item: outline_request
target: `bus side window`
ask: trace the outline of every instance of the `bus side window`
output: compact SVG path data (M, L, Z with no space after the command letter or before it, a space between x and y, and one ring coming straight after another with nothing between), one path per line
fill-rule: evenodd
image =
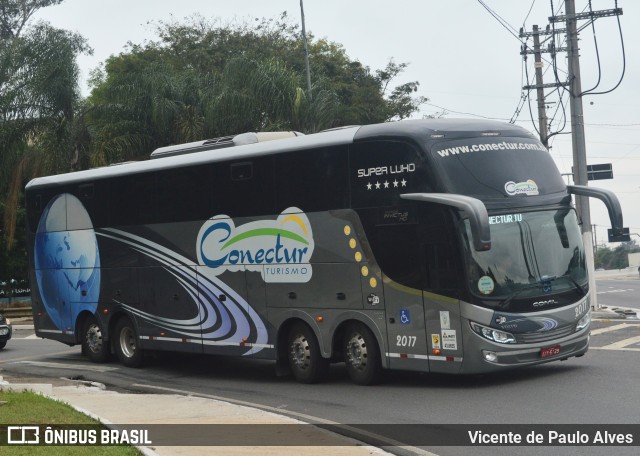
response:
M246 163L238 163L232 164L230 168L231 174L231 180L237 181L242 180L247 180L253 178L253 163L248 162Z
M37 231L39 220L43 210L43 199L42 194L39 193L35 194L31 193L25 198L26 202L28 218L28 224L30 232L34 233Z
M211 187L207 190L211 196L211 209L209 217L223 214L232 217L261 216L275 214L275 189L273 163L274 159L270 156L252 158L251 161L224 162L214 163L211 169Z
M120 226L150 224L155 223L157 219L156 206L156 201L155 174L151 173L128 176L126 175L112 180L109 184L109 190L110 194L108 214L109 218L109 226Z
M280 211L289 207L297 207L306 212L346 208L349 200L348 183L348 155L346 146L338 146L281 154L276 159L276 175L277 203Z
M92 184L83 184L85 185L80 185L78 188L78 196L79 196L81 200L85 200L92 199L94 196L94 185Z
M438 205L425 204L420 206L422 211L420 227L421 231L420 236L423 245L424 263L424 285L425 289L436 293L443 292L450 296L460 287L462 273L460 269L458 259L460 255L456 248L455 237L456 230L448 210Z
M425 244L426 270L426 279L425 288L431 291L456 290L459 286L457 267L454 259L456 254L447 243L435 244Z
M158 223L166 223L200 220L206 220L212 215L210 205L211 185L210 168L205 166L180 168L169 170L164 170L156 173L156 191L158 203Z

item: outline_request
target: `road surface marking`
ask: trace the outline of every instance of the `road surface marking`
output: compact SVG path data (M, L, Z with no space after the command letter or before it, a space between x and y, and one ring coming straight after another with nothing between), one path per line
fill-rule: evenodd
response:
M640 336L637 336L629 338L604 346L598 348L608 350L616 350L625 349L636 350L640 351L640 348L632 348L628 346L640 343Z
M32 361L18 361L17 364L26 364L35 366L51 368L68 369L86 370L98 372L106 372L120 369L118 367L100 366L89 365L79 364L70 364L50 362Z
M630 326L630 325L626 323L622 323L622 324L615 325L613 326L609 326L597 329L591 331L591 335L596 335L608 332L626 328Z

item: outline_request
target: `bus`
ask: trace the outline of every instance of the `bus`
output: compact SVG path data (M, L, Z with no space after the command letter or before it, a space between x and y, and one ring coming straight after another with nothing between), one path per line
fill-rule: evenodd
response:
M579 219L572 203L572 194L595 196L607 204L614 234L622 231L622 215L617 197L610 191L565 184L549 152L530 132L501 122L454 119L426 119L339 128L314 134L286 133L248 133L156 149L150 159L34 179L25 186L32 302L36 335L70 345L81 344L83 354L94 362L104 362L114 355L127 367L141 366L146 351L168 351L274 360L277 375L292 373L300 383L323 381L331 363L343 362L353 383L374 384L386 369L455 374L484 373L583 356L588 350L590 325L589 281Z

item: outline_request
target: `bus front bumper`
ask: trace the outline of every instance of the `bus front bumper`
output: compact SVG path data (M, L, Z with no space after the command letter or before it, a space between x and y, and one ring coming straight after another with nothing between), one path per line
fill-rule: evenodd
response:
M520 344L511 346L495 344L479 343L472 356L465 356L461 372L468 373L482 373L545 363L584 355L588 351L590 335L588 328L581 333L574 334L565 338L536 344Z

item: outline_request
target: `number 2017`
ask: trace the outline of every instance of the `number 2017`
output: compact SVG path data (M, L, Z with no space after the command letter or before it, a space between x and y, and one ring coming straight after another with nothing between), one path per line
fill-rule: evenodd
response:
M397 335L396 345L398 346L407 347L414 347L416 342L417 337L415 336Z

